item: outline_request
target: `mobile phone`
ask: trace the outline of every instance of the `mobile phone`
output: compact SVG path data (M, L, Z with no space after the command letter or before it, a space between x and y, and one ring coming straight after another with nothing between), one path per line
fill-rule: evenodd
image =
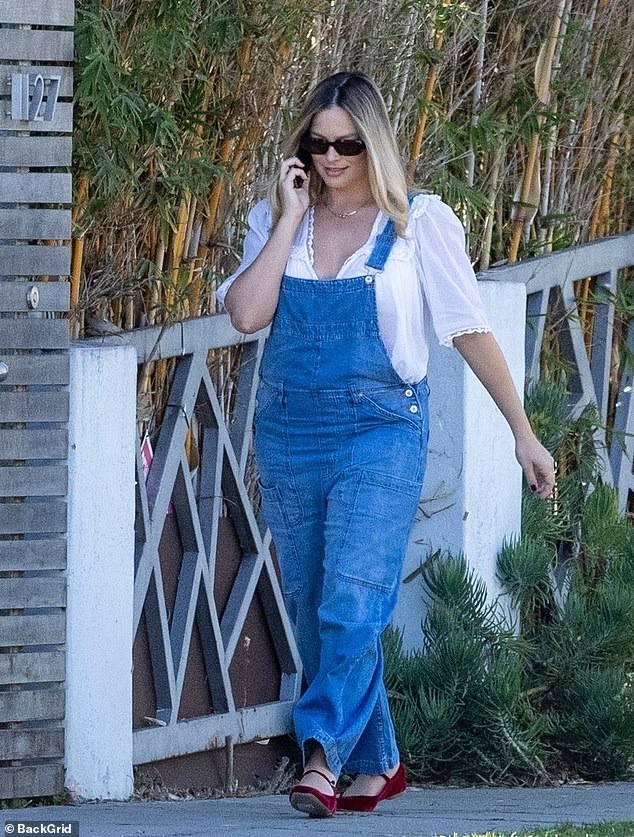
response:
M296 155L300 160L304 167L305 172L308 172L310 170L312 163L312 158L310 154L306 151L300 147ZM298 189L302 187L304 181L300 176L296 176L293 181L294 188Z

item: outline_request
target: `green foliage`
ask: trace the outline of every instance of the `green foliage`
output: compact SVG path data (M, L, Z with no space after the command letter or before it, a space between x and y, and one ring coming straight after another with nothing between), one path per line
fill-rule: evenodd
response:
M75 172L90 179L90 200L85 213L93 224L110 223L124 212L141 213L138 217L155 218L167 228L174 226L179 199L187 192L204 199L211 185L224 171L211 155L192 156L196 128L204 119L202 90L204 78L190 71L205 58L198 48L200 10L198 0L166 0L140 4L133 10L120 5L108 8L93 0L79 0L76 32L76 127ZM183 70L188 65L190 73L186 79Z
M625 822L605 822L580 825L565 824L551 828L532 828L527 830L508 832L488 832L484 834L473 834L469 837L631 837L634 833L634 820Z
M420 779L463 779L469 781L517 781L525 772L535 777L544 775L543 761L545 750L542 741L546 721L533 711L523 691L521 642L506 623L500 608L488 601L483 583L469 570L463 557L437 556L424 567L423 576L427 590L434 595L424 625L425 651L403 654L400 637L393 631L387 633L385 639L387 682L401 752L412 775Z
M561 384L543 379L527 395L527 411L534 427L566 471L559 477L556 497L545 502L526 490L523 500L522 537L504 543L498 557L498 576L505 594L501 600L489 601L483 582L469 570L465 558L435 554L422 565L422 577L430 602L422 627L424 650L404 654L399 635L386 633L387 682L401 750L412 776L424 780L515 782L546 781L562 772L593 780L631 778L634 761L634 527L620 512L616 490L600 483L598 456L593 443L597 414L586 408L575 420L567 419L567 394Z

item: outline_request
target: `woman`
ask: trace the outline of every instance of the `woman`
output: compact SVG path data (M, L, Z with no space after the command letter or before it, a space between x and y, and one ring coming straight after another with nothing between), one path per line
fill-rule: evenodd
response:
M308 687L294 709L295 730L306 761L302 781L290 791L291 805L312 816L330 816L337 810L367 811L406 790L382 677L381 634L394 611L402 565L424 478L428 427L426 367L430 329L444 345L455 345L498 405L516 437L516 455L533 490L545 498L554 485L553 459L533 435L499 348L488 327L458 220L448 207L431 194L408 197L405 178L385 105L375 85L363 74L343 72L325 79L309 95L268 198L251 209L242 265L217 291L237 329L250 334L273 323L263 356L255 419L255 442L264 514L276 544L287 608L294 625ZM334 791L341 770L358 775L342 796Z

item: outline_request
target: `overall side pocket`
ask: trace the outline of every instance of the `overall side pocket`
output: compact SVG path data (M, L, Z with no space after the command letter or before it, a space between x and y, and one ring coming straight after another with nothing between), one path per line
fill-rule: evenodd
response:
M291 598L298 593L302 585L302 577L300 559L300 546L297 542L295 534L304 517L303 508L297 491L291 486L285 486L283 491L278 485L264 486L259 482L263 516L272 534L282 581L282 589L285 596Z

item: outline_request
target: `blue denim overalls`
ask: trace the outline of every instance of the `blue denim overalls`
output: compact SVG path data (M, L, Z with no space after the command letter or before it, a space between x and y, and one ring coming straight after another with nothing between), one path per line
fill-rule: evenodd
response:
M385 688L380 637L394 610L402 566L424 476L428 435L427 379L413 385L403 381L394 370L378 329L374 276L383 269L396 237L393 223L388 221L366 264L366 276L322 281L283 276L278 307L264 351L255 417L255 452L259 470L263 512L276 545L287 609L294 626L308 687L294 708L296 737L306 756L311 740L322 744L331 772L378 774L397 766L399 759Z

